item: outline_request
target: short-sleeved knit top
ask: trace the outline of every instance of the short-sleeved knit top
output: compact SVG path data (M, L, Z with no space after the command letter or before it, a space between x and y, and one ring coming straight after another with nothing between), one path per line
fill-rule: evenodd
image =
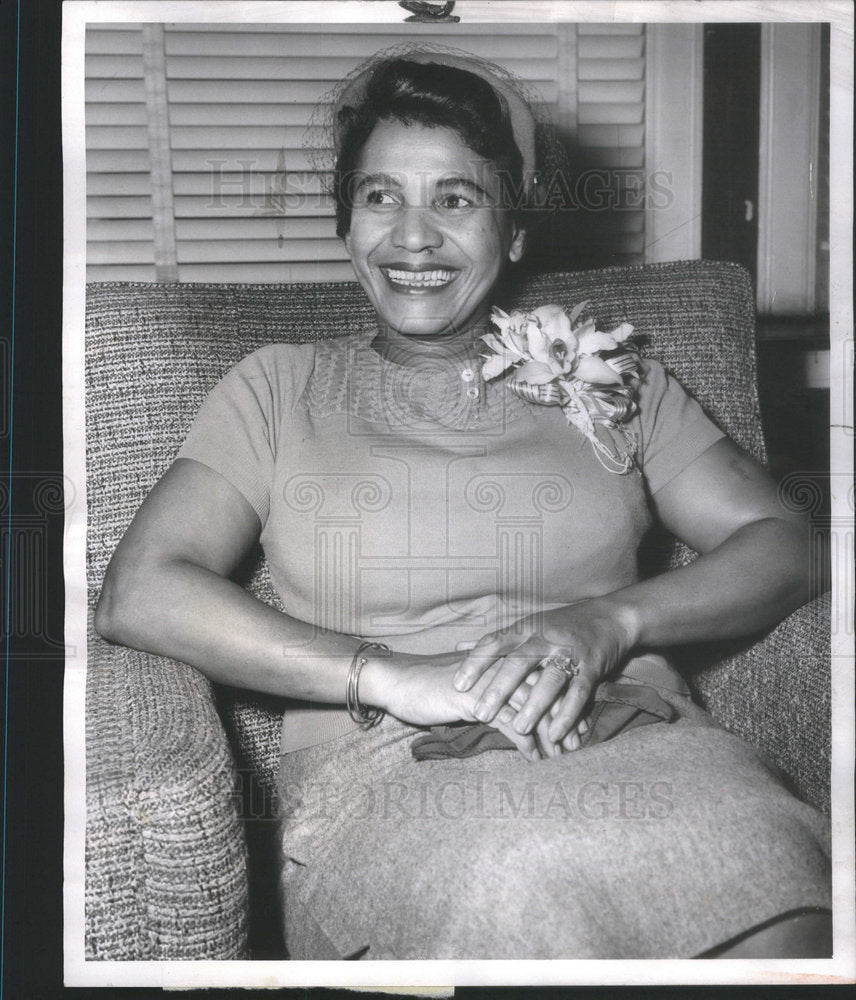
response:
M587 439L566 421L561 409L523 402L500 380L482 382L476 350L461 359L428 358L417 367L397 365L373 349L374 330L335 340L266 346L239 362L207 396L178 455L201 462L227 479L256 510L273 584L289 614L329 630L380 640L403 652L436 652L468 646L486 633L534 612L610 592L637 580L637 547L652 521L648 500L723 434L657 361L645 360L638 392L638 414L627 427L638 441L638 469L620 476L603 468ZM341 707L308 706L286 712L282 749L296 749L326 741L354 727Z

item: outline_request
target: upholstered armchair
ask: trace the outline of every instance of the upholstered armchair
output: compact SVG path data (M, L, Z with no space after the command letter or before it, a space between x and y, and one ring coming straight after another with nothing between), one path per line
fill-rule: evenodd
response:
M199 285L108 283L88 286L86 373L89 629L86 719L87 788L86 879L86 953L89 960L234 959L257 956L248 943L254 900L275 896L275 779L282 705L274 698L215 686L191 666L109 644L94 633L90 621L109 557L143 498L171 462L203 397L232 364L265 343L340 336L373 321L369 305L359 285ZM692 262L542 276L521 280L513 294L516 305L588 301L603 324L629 319L647 339L643 350L665 363L739 445L762 461L765 457L756 383L753 300L747 274L732 264ZM786 773L798 793L824 810L829 808L829 600L820 597L768 632L743 641L678 650L682 669L700 701L727 727L756 745ZM653 538L644 555L648 568L687 561L693 554L669 539ZM247 567L245 583L260 598L277 605L261 557Z

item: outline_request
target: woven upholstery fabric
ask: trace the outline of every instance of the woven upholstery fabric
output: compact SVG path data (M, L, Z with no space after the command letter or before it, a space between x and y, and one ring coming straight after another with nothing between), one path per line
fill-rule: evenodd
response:
M247 933L246 849L232 794L233 763L216 711L211 686L202 674L184 664L111 645L94 636L88 641L87 732L86 955L89 960L204 959L235 959L245 956Z
M222 856L224 868L240 865L232 783L237 777L224 763L220 782L204 778L228 750L214 704L224 719L239 771L250 772L273 800L283 700L226 688L213 691L201 674L180 664L129 653L93 638L89 665L87 716L88 777L97 807L90 811L87 847L91 873L87 886L89 947L101 957L162 957L166 948L229 950L241 936L245 886L229 876L219 883L206 867L205 851ZM375 318L362 289L357 284L205 285L106 283L88 287L86 360L88 571L90 603L97 598L106 564L139 505L173 459L205 395L236 361L266 343L332 338L366 328ZM588 299L603 328L627 318L646 339L645 352L664 362L738 444L763 462L765 456L756 389L753 298L746 272L731 264L692 262L541 276L508 286L510 298L503 305L571 304ZM820 609L808 630L803 615L780 625L763 644L741 653L729 648L727 662L699 673L697 657L685 660L698 693L722 723L763 748L793 778L804 795L821 805L827 801L828 725L823 694L829 668ZM203 825L214 840L178 853L191 868L175 876L175 898L151 897L145 905L132 902L130 884L145 884L151 844L167 845L180 828L197 837ZM198 889L229 884L229 903L220 898L222 928L182 915L187 887L195 878ZM179 810L180 794L163 799L176 808L151 811L144 829L133 804L161 768L168 789L192 789L190 810ZM644 558L650 571L688 561L694 554L670 539L654 538ZM262 559L249 559L243 583L257 596L280 608ZM173 738L186 725L199 745L199 774L188 754L174 754ZM135 749L118 744L134 732ZM793 706L798 698L803 700L796 721ZM107 935L110 923L124 930ZM802 650L797 670L793 649ZM162 835L149 823L164 823ZM131 860L126 871L117 855Z
M795 612L759 639L707 644L685 652L683 658L699 702L712 710L722 724L755 745L785 771L795 792L829 814L830 808L831 690L831 597L826 593Z

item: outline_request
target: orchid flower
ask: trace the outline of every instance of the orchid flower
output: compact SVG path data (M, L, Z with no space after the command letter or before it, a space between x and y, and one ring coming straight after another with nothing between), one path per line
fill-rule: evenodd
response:
M567 375L572 369L578 353L578 339L572 329L570 320L562 307L557 305L545 305L535 309L532 314L537 322L537 335L529 337L530 352L534 361L548 366L552 377Z
M527 360L529 347L529 329L537 331L536 325L532 322L530 317L517 309L509 314L497 307L493 307L491 317L491 325L496 328L497 333L490 332L480 337L495 354L488 357L483 366L482 372L485 379L494 378L513 365Z
M623 322L609 332L599 331L594 320L582 318L589 302L575 305L569 314L560 306L552 304L539 307L527 313L516 310L509 314L494 306L490 321L495 331L481 337L492 353L485 359L482 370L485 379L495 378L511 367L515 370L506 385L519 396L540 406L561 406L567 420L589 439L599 461L610 472L624 474L634 467L637 443L632 433L623 426L636 411L633 384L639 377L635 348L620 349L635 331L630 323Z

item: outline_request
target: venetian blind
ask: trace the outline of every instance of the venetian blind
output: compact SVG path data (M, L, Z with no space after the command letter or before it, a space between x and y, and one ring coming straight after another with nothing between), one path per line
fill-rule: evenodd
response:
M588 181L581 185L580 196L593 211L606 210L612 224L603 228L600 238L613 242L613 252L624 263L641 262L644 245L645 155L644 119L645 115L645 45L644 26L635 24L599 25L582 25L578 26L577 53L578 102L577 119L577 136L583 160L591 165Z
M143 64L143 29L141 25L98 25L88 28L86 38L86 60L87 276L89 280L157 280L154 256L154 238L151 159L149 149L148 117Z
M490 24L416 30L414 25L91 25L87 35L88 276L90 280L270 281L352 280L353 275L335 231L332 204L303 145L304 131L314 108L335 82L375 51L414 37L455 46L503 64L543 94L545 110L569 141L578 143L595 167L605 170L614 189L617 176L641 171L644 146L644 33L638 25ZM633 260L642 247L641 214L621 211L618 251Z

